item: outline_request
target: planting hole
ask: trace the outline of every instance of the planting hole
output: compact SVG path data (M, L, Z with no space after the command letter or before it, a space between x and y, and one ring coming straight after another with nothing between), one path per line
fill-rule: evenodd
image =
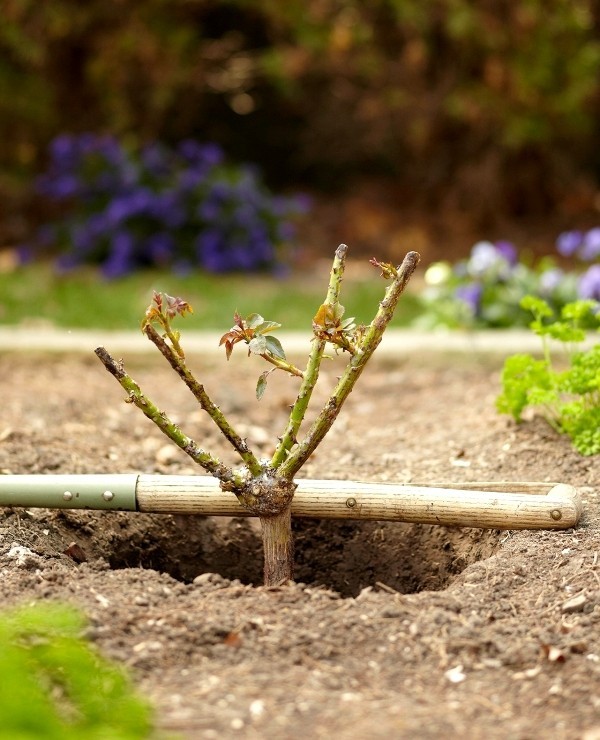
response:
M295 580L314 586L325 586L346 596L356 596L364 587L387 587L402 593L444 589L467 565L491 556L499 545L498 531L401 523L316 520L295 520ZM62 521L90 555L103 558L115 569L134 567L151 568L188 583L201 573L214 572L230 580L237 579L247 584L262 585L262 544L258 519L242 518L140 515L67 511L61 514Z

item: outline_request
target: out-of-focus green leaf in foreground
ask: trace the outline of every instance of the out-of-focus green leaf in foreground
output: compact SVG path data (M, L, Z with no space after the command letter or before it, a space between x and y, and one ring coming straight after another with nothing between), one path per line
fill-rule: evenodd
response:
M56 604L46 604L23 607L0 614L0 739L6 740L135 740L153 737L150 705L137 696L127 675L120 667L100 656L97 650L82 637L86 620L73 608Z

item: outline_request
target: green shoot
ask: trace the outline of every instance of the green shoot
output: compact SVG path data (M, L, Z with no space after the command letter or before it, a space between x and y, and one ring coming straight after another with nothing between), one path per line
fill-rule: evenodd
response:
M164 329L164 337L169 339L174 350L178 356L184 359L184 354L179 343L180 337L180 332L173 330L171 324L172 320L178 315L183 316L187 313L193 313L193 309L189 303L180 298L171 296L165 293L153 292L153 305L151 304L146 311L142 324L142 330L144 331L146 327L155 324Z
M345 307L337 302L332 304L322 304L313 319L312 325L315 337L330 343L337 349L341 349L353 355L357 349L357 345L365 327L357 327L354 317L344 319Z

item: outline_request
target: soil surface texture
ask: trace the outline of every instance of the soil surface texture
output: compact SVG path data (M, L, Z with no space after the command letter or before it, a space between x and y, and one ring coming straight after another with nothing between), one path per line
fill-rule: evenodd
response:
M154 703L158 731L184 738L540 738L592 740L600 739L600 542L598 496L600 457L582 458L538 417L517 426L494 411L502 358L458 355L399 356L372 361L357 384L330 435L301 472L302 477L424 483L479 481L558 481L579 487L585 509L578 528L554 531L499 531L385 522L296 520L296 582L279 588L263 589L260 531L255 519L14 508L0 509L0 597L4 606L51 600L78 605L88 616L90 637L104 654L128 667L139 690ZM0 359L3 395L0 423L0 474L127 473L201 474L200 470L133 406L124 402L124 393L89 349L89 354L57 355L6 352ZM297 380L274 372L262 401L254 400L254 387L263 364L240 351L226 364L223 357L192 355L187 359L215 401L264 457L285 425ZM159 355L125 357L125 366L149 396L202 446L235 463L211 421ZM314 397L323 403L341 368L341 357L325 365Z

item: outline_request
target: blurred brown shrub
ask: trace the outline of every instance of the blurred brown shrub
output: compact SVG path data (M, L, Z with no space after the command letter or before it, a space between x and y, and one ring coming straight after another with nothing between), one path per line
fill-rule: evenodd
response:
M33 173L41 166L48 141L57 133L108 130L135 141L157 139L172 142L188 136L220 142L231 156L260 163L273 185L303 184L336 191L355 176L391 176L406 199L470 209L484 222L492 222L498 213L515 216L540 211L577 197L582 181L597 183L600 167L595 135L600 128L600 8L594 0L433 0L372 0L369 4L344 0L233 0L229 2L202 0L4 0L0 37L0 182L5 230L17 235L25 227L18 219Z

